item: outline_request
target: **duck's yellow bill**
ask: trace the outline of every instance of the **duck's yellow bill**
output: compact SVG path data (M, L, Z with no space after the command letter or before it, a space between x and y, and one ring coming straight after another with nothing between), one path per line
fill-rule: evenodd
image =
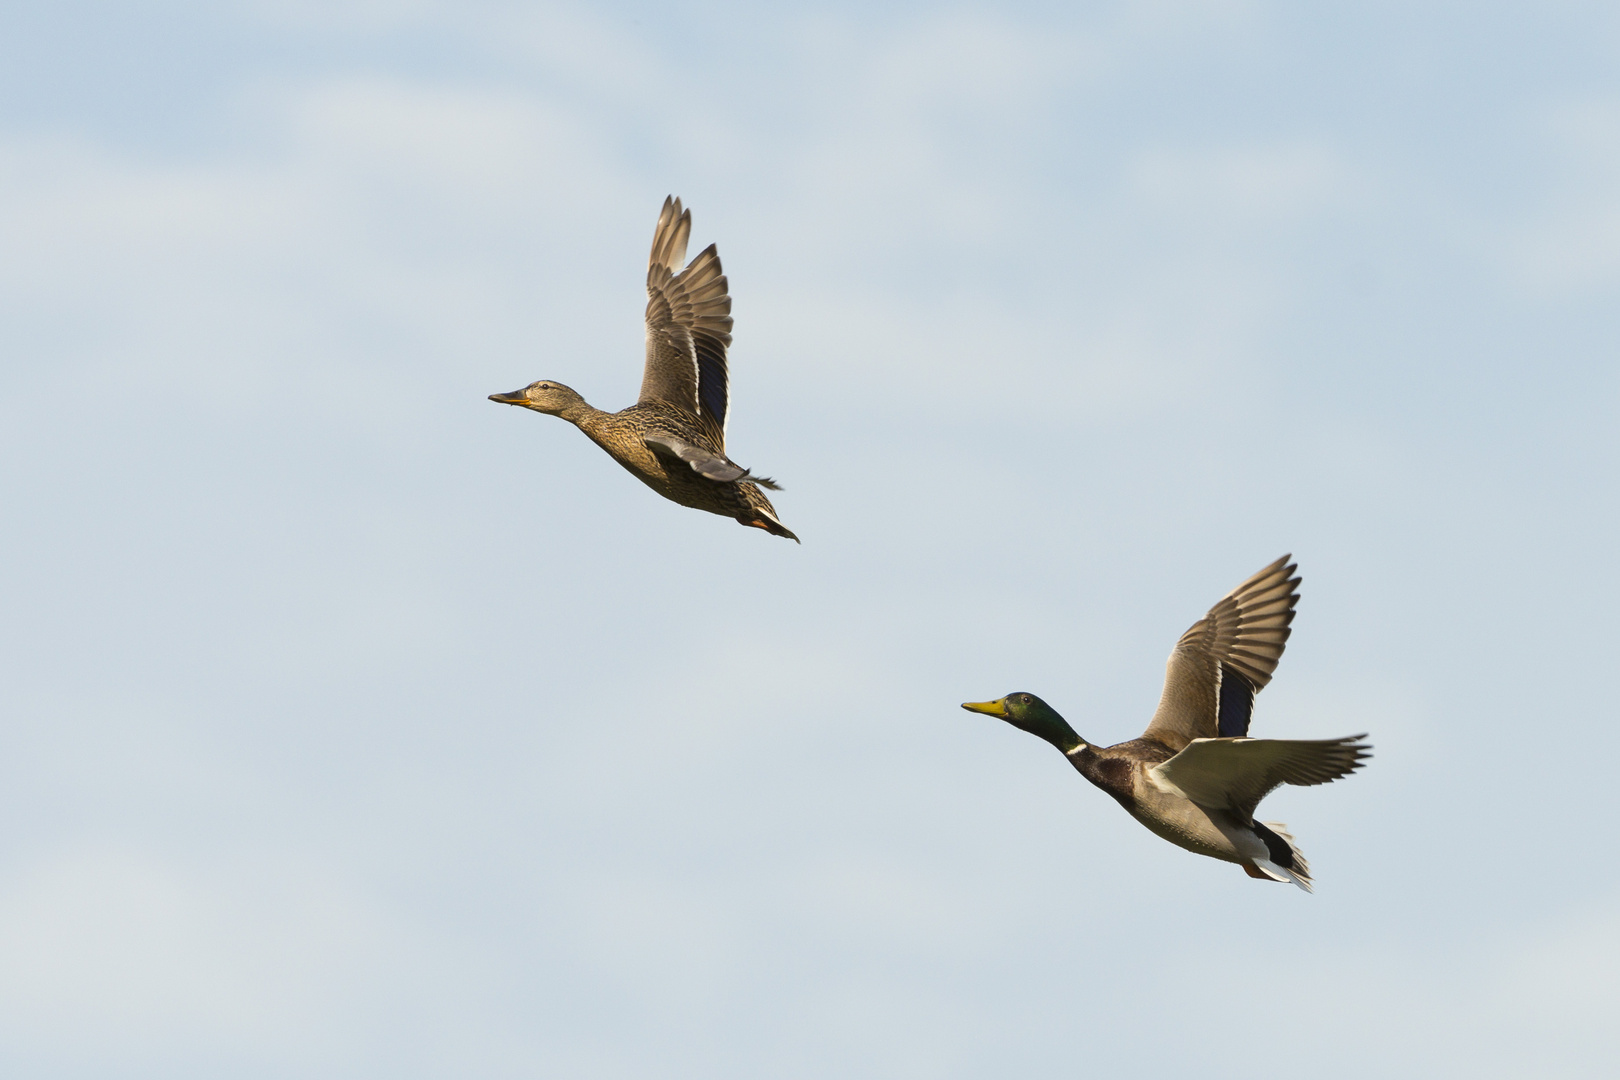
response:
M1006 698L988 702L976 702L962 703L961 707L967 710L1001 718L1005 718L1007 714L1005 703Z

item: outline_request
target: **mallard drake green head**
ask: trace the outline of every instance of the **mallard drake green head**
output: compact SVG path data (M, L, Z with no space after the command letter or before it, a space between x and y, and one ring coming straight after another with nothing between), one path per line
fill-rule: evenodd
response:
M570 387L551 380L539 380L522 389L510 393L489 395L489 400L527 408L550 415L562 415L571 409L586 407L585 399Z
M1024 692L1015 692L995 701L963 703L961 707L970 711L1000 718L1015 727L1035 735L1050 743L1066 754L1084 742L1063 718L1038 696Z
M1279 785L1309 786L1330 782L1359 769L1371 752L1362 735L1313 740L1252 738L1248 735L1256 696L1271 680L1290 635L1300 580L1286 555L1239 584L1182 635L1171 654L1158 707L1141 738L1101 747L1080 738L1060 715L1037 696L1020 691L994 701L963 704L964 709L996 717L1057 747L1079 773L1114 799L1149 830L1188 851L1240 865L1250 877L1293 883L1308 892L1312 887L1309 867L1285 825L1253 819L1259 802Z

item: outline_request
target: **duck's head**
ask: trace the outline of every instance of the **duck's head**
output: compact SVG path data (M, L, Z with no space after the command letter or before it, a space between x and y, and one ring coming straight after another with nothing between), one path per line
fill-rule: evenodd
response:
M551 380L539 380L520 390L504 394L491 394L488 399L496 402L525 407L540 412L553 415L560 415L573 408L584 405L584 399L570 387Z
M1042 738L1067 754L1083 742L1064 718L1037 696L1024 692L1015 692L995 701L962 703L962 708L1002 719L1013 726Z

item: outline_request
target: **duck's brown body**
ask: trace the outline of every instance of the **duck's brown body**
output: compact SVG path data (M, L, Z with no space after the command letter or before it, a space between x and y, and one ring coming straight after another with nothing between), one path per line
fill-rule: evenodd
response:
M666 199L655 233L648 269L644 375L639 402L614 414L594 408L569 387L543 379L510 394L490 395L492 400L558 416L576 425L633 475L662 496L681 505L732 518L741 524L798 541L795 534L782 525L760 487L777 488L770 479L755 476L728 458L724 445L729 406L728 350L731 340L731 300L716 249L712 244L677 274L686 251L691 219L678 200Z
M677 410L660 402L633 405L615 414L587 407L588 413L574 422L584 433L630 473L660 495L683 506L733 518L740 523L796 540L797 536L780 523L770 502L753 479L722 481L711 479L695 471L686 461L652 451L645 441L649 431L671 431L681 434L687 442L712 451L698 425L688 423Z

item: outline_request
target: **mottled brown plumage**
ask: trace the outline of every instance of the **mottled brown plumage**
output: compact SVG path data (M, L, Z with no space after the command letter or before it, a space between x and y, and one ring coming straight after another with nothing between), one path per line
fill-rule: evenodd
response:
M728 350L731 340L731 299L715 246L710 244L681 271L692 221L678 199L666 198L653 239L647 279L646 354L640 401L614 414L589 406L575 390L554 381L541 380L513 393L490 395L491 400L554 415L573 423L637 478L668 499L688 507L734 518L740 523L797 541L796 535L781 524L761 487L780 490L770 478L756 477L726 456L725 437L729 408Z

